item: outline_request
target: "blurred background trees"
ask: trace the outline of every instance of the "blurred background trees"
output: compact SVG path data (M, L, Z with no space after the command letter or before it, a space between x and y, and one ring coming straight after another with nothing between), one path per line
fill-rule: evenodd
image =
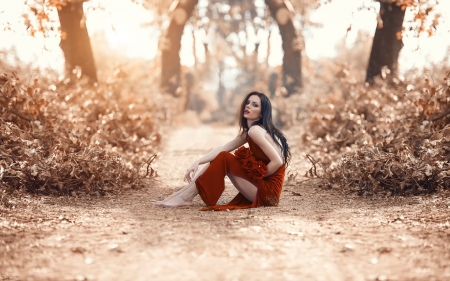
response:
M89 78L91 82L97 82L97 74L90 39L86 25L86 17L83 8L83 3L89 0L28 0L26 3L30 9L29 13L24 14L26 25L30 35L34 36L38 31L48 37L50 31L58 30L61 38L60 46L64 55L65 61L65 66L66 74L71 74L74 70L79 69L80 73ZM58 14L59 24L55 25L50 19L49 15L55 8Z
M374 78L382 74L382 68L385 67L392 72L396 71L396 67L400 51L403 46L402 38L401 34L405 15L405 8L396 4L391 1L380 1L379 20L374 37L367 69L366 82L373 84L374 82Z
M265 0L265 2L248 0L234 1L201 1L191 18L194 6L198 4L198 0L189 1L174 1L168 12L170 16L170 25L164 32L161 39L162 63L162 69L161 86L165 92L176 94L179 90L181 83L180 73L179 52L181 46L180 41L186 22L190 19L190 27L194 33L201 33L206 35L207 39L203 38L204 52L208 55L215 54L219 60L224 57L223 52L232 52L234 57L242 67L244 73L256 73L256 59L263 32L269 32L273 24L265 7L266 3L272 16L278 24L283 42L283 84L288 96L289 95L300 91L301 83L301 54L302 44L300 28L296 29L292 20L295 14L292 4L288 1ZM223 94L223 83L219 81L219 102ZM221 61L217 64L221 74L225 64ZM232 48L225 51L223 47L218 47L218 42L226 44L225 48ZM248 77L248 84L254 84L255 77Z
M288 96L303 92L303 69L308 69L304 62L308 60L303 51L305 44L303 33L306 27L321 25L310 21L309 16L311 11L332 1L330 0L308 0L300 1L278 0L177 0L171 1L149 0L128 0L153 12L153 16L145 26L155 27L160 30L156 68L159 73L153 73L152 77L158 77L162 92L186 98L185 108L200 111L207 106L214 108L214 104L234 104L232 90L236 89L245 92L255 89L266 92L273 96ZM97 81L97 70L86 22L89 13L86 14L86 3L108 11L108 2L97 0L27 0L29 12L24 15L30 34L55 32L59 32L61 39L60 46L64 55L67 74L77 73L88 77L91 82ZM402 38L405 31L415 30L417 34L425 33L432 35L439 21L439 13L433 11L437 1L381 0L372 0L379 3L378 20L367 64L365 81L373 84L377 75L386 78L386 73L392 77L396 76L398 58L403 45ZM278 35L281 39L282 65L276 68L269 63L270 57L274 55L275 46L272 39ZM190 48L193 55L192 62L185 68L181 64L180 52L182 48ZM409 22L405 22L405 13L408 8L414 11L414 18ZM214 101L208 101L201 92L215 92ZM183 47L181 43L183 37L191 37L192 45ZM56 10L58 17L57 23L51 21L49 15Z
M380 5L377 27L375 32L366 74L366 82L373 84L376 76L386 76L386 72L392 77L396 77L397 73L397 64L400 52L404 44L402 40L403 35L403 31L407 28L411 30L415 29L417 35L425 31L431 37L438 24L439 13L432 13L437 3L436 1L421 1L399 0L377 0ZM407 7L413 9L415 14L413 21L407 24L403 23ZM430 22L430 16L433 20Z
M90 40L85 23L86 19L83 9L83 3L88 0L78 0L76 1L67 2L57 6L59 21L60 21L61 35L61 41L60 46L64 54L66 67L67 71L71 71L78 66L83 74L90 78L90 81L97 82L97 77L95 64Z

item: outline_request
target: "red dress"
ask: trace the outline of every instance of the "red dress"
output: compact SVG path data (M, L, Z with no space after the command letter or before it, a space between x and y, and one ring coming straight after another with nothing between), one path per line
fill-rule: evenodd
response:
M207 206L200 210L226 210L252 208L262 206L277 206L281 194L285 170L285 164L279 167L274 173L269 176L259 179L249 175L242 162L243 159L239 159L234 155L228 152L223 151L211 162L209 167L205 171L196 181L196 186L200 196ZM255 200L252 202L247 199L240 193L226 205L216 205L225 188L225 184L224 179L227 173L244 179L254 184L258 188ZM271 161L264 153L260 147L247 135L247 139L251 153L256 161L261 161L266 165Z

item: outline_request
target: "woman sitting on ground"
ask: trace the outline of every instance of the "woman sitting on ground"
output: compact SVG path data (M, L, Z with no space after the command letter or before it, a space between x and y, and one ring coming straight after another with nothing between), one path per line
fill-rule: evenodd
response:
M154 203L158 205L172 207L191 205L195 197L198 193L207 206L201 210L222 210L251 208L262 206L274 206L278 205L284 179L285 168L290 158L290 151L286 138L280 130L275 127L272 121L272 106L267 96L258 92L252 92L245 97L240 108L240 132L237 137L224 145L216 148L192 164L186 171L185 178L188 182L182 189L163 200ZM227 176L240 193L226 205L216 205L225 188L224 176ZM196 176L196 172L200 164L207 164ZM249 148L242 146L248 142ZM234 155L229 152L235 150Z

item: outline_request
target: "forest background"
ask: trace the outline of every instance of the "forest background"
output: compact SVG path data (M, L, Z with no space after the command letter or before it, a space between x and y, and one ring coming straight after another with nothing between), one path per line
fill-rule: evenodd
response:
M324 179L327 186L342 186L358 192L416 193L441 190L448 186L447 130L449 26L443 17L450 5L431 1L361 1L352 5L344 1L301 1L297 2L243 1L198 1L167 2L141 1L106 3L99 1L27 1L4 6L12 9L2 11L3 37L2 120L5 155L10 155L2 161L2 178L6 194L16 190L63 194L81 191L104 193L115 185L137 185L133 181L143 163L149 164L162 140L159 127L170 122L181 112L200 122L233 122L241 94L256 89L269 94L274 100L277 124L286 128L309 126L296 141L307 143L307 153L314 167L308 175ZM102 170L94 164L75 165L70 159L88 151L111 156L119 171ZM323 24L320 20L334 24L321 36ZM336 11L341 11L345 19L330 16ZM21 160L10 158L15 152ZM65 155L71 146L74 154ZM35 146L16 146L31 143ZM54 154L56 146L61 152Z

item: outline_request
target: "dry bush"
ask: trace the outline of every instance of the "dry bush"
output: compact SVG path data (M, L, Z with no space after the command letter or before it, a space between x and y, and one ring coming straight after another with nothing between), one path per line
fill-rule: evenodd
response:
M123 189L137 187L143 184L141 179L157 174L150 166L161 140L160 124L170 119L171 110L167 105L167 98L155 93L146 97L140 97L132 93L124 94L121 90L120 78L96 85L91 85L76 76L58 81L41 74L30 81L23 82L23 78L13 71L3 71L0 77L0 185L4 192L37 192L45 194L77 194L81 192L92 194L116 193Z
M309 147L311 151L310 159L314 166L306 174L322 178L327 186L342 187L350 191L355 191L361 194L371 194L375 192L384 191L391 194L415 194L440 190L450 186L450 125L449 72L439 81L435 81L435 86L429 79L417 78L411 81L400 81L394 78L392 84L380 79L375 87L367 87L343 76L341 80L343 92L340 96L332 95L319 99L316 107L312 109L312 115L309 125L309 132L303 135L303 140ZM319 173L318 165L323 166L323 173ZM320 159L320 163L314 159Z

